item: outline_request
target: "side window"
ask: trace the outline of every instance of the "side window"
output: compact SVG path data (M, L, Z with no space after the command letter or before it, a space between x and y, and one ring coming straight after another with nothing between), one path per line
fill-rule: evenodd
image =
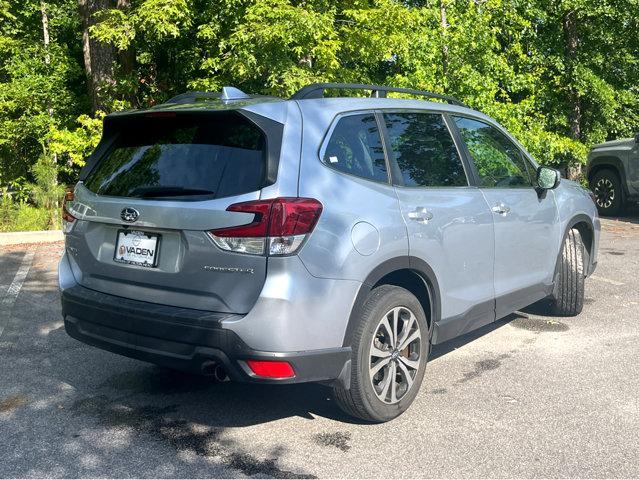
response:
M462 162L442 115L433 113L389 113L384 115L385 122L390 140L390 147L403 177L404 185L409 186L436 187L467 186L468 182Z
M460 117L454 117L462 138L469 150L480 177L481 186L486 187L507 188L527 186L533 186L532 178L528 164L519 148L498 130L491 126L477 120Z
M323 162L339 171L380 182L388 183L388 177L385 158L381 139L374 114L355 114L340 118L332 133L323 155Z

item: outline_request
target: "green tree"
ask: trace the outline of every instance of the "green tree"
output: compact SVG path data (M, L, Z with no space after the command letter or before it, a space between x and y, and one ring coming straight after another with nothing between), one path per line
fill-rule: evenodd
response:
M19 2L0 0L0 187L38 183L36 176L56 184L73 183L83 162L100 137L102 115L115 110L152 106L188 89L214 91L231 84L249 92L287 96L311 81L338 81L385 84L426 89L452 95L498 119L542 162L564 167L577 177L590 145L604 140L630 136L639 130L639 0L249 0L26 0ZM36 162L53 164L57 175L40 175Z

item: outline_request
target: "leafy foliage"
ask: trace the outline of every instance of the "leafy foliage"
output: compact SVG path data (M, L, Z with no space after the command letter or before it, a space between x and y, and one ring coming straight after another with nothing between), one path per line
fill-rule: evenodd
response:
M0 232L7 231L21 231L44 230L52 228L50 223L51 215L51 211L25 203L14 202L9 195L0 198ZM60 227L54 225L53 228Z
M49 148L51 153L57 155L60 169L65 171L71 174L76 171L78 167L84 166L86 159L99 142L102 131L102 122L105 115L104 112L97 112L95 116L91 117L85 114L78 117L77 120L78 127L74 129L59 129L53 126L46 138L49 142Z
M47 222L47 227L52 228L59 226L59 210L61 206L61 200L65 190L64 186L58 184L57 179L58 172L57 167L51 156L46 155L46 151L32 167L32 173L36 181L29 186L34 204L48 213Z
M149 106L189 89L216 90L231 84L250 92L286 96L313 81L347 81L419 88L450 94L498 119L541 162L563 167L583 165L589 146L604 140L632 136L639 128L639 0L243 0L103 0L93 2L107 7L91 13L91 26L85 24L76 0L25 0L21 2L0 1L0 187L22 178L35 185L39 174L57 184L72 183L85 159L100 137L102 112L92 111L92 90L98 87L88 76L83 39L90 38L107 49L107 101L108 111ZM40 167L33 167L45 154L51 161L57 175L44 175ZM49 45L43 42L43 10L48 16Z

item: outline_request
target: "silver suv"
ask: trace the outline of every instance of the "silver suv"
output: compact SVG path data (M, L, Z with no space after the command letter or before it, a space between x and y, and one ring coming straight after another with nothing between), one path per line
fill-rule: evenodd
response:
M333 386L337 403L349 414L371 421L387 421L406 410L419 391L431 346L474 330L544 298L557 315L577 315L583 307L584 280L596 266L600 224L590 193L575 183L560 179L557 170L538 166L522 146L492 119L459 103L456 99L420 91L367 85L313 84L285 99L247 95L228 86L219 94L190 92L147 110L112 114L105 118L103 139L89 159L65 205L66 252L59 265L59 280L66 331L76 339L107 350L154 363L240 381L268 383L322 382ZM422 96L436 101L386 98L387 91ZM370 98L344 95L370 90ZM326 91L343 95L325 99Z

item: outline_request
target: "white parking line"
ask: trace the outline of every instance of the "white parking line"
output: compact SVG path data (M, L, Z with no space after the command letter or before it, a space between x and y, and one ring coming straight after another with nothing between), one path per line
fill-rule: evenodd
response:
M32 264L35 253L35 250L29 250L24 255L19 268L14 277L12 282L4 295L0 300L0 320L4 319L4 322L0 326L0 338L8 322L13 305L20 291Z
M621 286L625 284L624 283L609 279L597 276L598 275L591 275L590 278L617 286Z

